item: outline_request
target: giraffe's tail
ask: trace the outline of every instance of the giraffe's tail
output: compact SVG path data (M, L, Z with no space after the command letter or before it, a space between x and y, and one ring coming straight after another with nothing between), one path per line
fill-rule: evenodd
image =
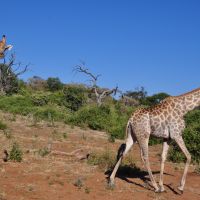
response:
M137 139L135 134L133 125L131 121L129 120L127 123L125 135L125 138L126 140L130 133L130 135L131 135L134 142L137 143Z
M128 132L129 134L131 124L130 121L128 121L126 126L125 135L125 140L128 136Z

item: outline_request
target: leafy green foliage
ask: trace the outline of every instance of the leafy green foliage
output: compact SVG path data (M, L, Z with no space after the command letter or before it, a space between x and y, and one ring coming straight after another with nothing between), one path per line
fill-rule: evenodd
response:
M14 95L12 96L2 96L0 99L0 109L6 111L17 114L26 115L27 115L35 110L33 106L33 103L30 97L19 95Z
M1 121L0 122L0 130L4 130L7 129L7 125Z
M96 130L102 130L108 132L108 139L110 142L114 142L115 138L123 139L124 137L127 121L131 114L136 108L135 106L131 106L125 105L122 101L114 99L110 97L100 106L96 106L91 91L85 85L70 84L66 85L62 90L52 89L47 90L43 79L36 77L31 81L32 87L28 87L24 82L19 83L20 87L19 93L8 96L1 96L0 101L0 110L17 114L32 116L37 120L48 120L53 126L55 121L65 121L73 126L75 125L83 127L87 127ZM186 128L183 135L186 145L192 156L192 160L195 162L200 162L200 110L194 110L186 115L185 119L186 123ZM143 87L136 91L129 91L126 95L136 99L140 102L140 106L148 106L155 105L168 96L166 93L159 93L149 97ZM180 151L178 146L174 143L171 144L175 147L169 151L169 159L176 162L185 160L185 156ZM149 142L150 145L158 144L162 140L151 138ZM0 121L0 129L2 130L6 129L6 125ZM65 138L68 136L64 134L60 137ZM57 81L50 79L51 82Z
M123 95L125 95L132 98L137 100L142 101L147 97L147 92L144 87L140 87L142 88L136 88L136 90L134 91L128 91Z
M110 133L112 134L109 134L108 140L109 142L114 143L115 142L115 138L114 134Z
M34 116L38 118L38 119L47 120L50 122L55 121L59 121L65 119L65 118L67 114L66 112L63 112L63 109L59 107L48 105L46 106L42 106L44 107L37 108L37 109L36 111L35 109Z
M7 64L0 64L1 79L0 80L1 90L7 94L12 94L17 92L18 90L18 81L17 77L10 66Z
M81 178L77 178L75 182L74 181L74 186L78 187L78 189L81 189L84 185L83 180Z
M21 162L22 160L22 155L23 155L22 151L17 143L15 143L17 142L13 143L12 148L9 155L9 159L14 161Z
M38 154L42 157L43 157L49 154L50 152L48 148L47 147L43 147L45 148L39 149Z
M164 141L162 139L153 137L150 137L149 142L150 147L151 146L162 143Z
M87 90L84 86L76 85L67 85L63 90L64 95L63 100L63 104L72 111L76 111L86 103L87 97Z
M186 146L192 157L192 161L195 162L199 163L200 161L200 110L195 110L190 112L185 116L186 128L184 131L183 138L185 142ZM174 148L170 149L169 155L169 159L175 162L180 162L185 161L186 158L185 157L175 142L172 142L173 147Z
M45 80L42 78L38 76L33 76L33 77L28 79L28 85L32 90L37 91L44 91L47 86L46 80Z
M83 107L68 118L68 122L74 125L76 125L84 127L88 127L94 130L103 130L107 132L112 134L112 137L118 138L122 138L124 137L125 129L128 118L129 117L127 113L123 113L125 114L123 116L121 112L114 107L109 105L95 106L97 105L89 105L91 106L87 106Z
M32 95L26 96L20 95L6 96L2 96L0 99L0 109L6 111L16 114L27 115L31 114L34 118L51 121L53 120L57 121L64 120L68 114L67 110L63 107L53 103L54 99L52 100L51 96L49 96L45 94L39 94L35 93L37 94L30 96Z
M152 106L157 104L161 102L159 101L161 101L166 98L170 96L166 93L158 93L156 94L155 94L151 96L147 96L146 98L142 99L141 103L144 105Z
M33 94L31 97L31 99L34 105L37 106L43 106L48 104L49 100L48 95L47 95L43 93L35 93L37 94Z
M114 154L109 150L107 148L104 152L100 153L91 153L88 159L88 164L93 165L97 165L102 169L108 169L112 168L112 167L115 163L115 158Z
M60 80L60 79L56 77L57 78L49 77L47 80L47 87L50 91L55 92L53 91L61 90L63 88L63 84Z

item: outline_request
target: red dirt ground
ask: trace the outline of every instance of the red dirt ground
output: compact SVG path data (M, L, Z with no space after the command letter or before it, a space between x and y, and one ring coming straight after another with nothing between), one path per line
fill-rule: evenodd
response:
M6 148L9 152L14 141L18 143L23 151L23 161L19 163L11 161L6 162L0 161L0 200L90 200L94 199L117 200L139 200L143 199L168 200L166 199L195 200L200 199L200 175L194 172L194 166L191 165L187 178L185 190L182 195L178 194L176 189L182 175L184 165L166 162L165 169L164 181L166 192L158 195L146 187L148 178L147 174L142 166L139 155L139 150L137 144L129 154L133 155L135 164L142 170L133 174L119 173L115 181L116 185L114 190L107 189L107 180L103 170L96 166L89 165L86 159L79 159L88 153L95 152L101 152L107 149L115 153L117 149L122 141L117 141L113 143L108 142L107 135L102 132L87 130L82 130L78 127L73 128L61 123L56 123L55 127L50 127L48 123L41 123L36 126L32 126L31 121L24 117L18 116L16 118L9 114L0 113L0 119L8 125L7 136L1 130L0 139L1 144L0 153ZM161 145L150 147L150 159L152 171L158 182L160 166L159 155L161 152ZM48 143L52 143L52 150L65 152L69 155L53 154L49 154L43 157L39 155L38 150L48 146ZM81 179L82 187L78 188L74 183ZM62 137L65 132L68 138Z

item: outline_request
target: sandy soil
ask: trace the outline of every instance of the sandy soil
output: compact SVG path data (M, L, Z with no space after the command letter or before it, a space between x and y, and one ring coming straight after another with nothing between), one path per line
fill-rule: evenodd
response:
M76 127L71 127L61 123L56 123L54 127L47 123L40 123L35 125L24 117L18 116L16 117L9 114L0 113L0 118L9 126L6 135L2 130L0 133L0 140L1 144L0 149L0 157L3 157L3 149L10 150L14 141L18 143L23 151L23 161L19 163L11 161L5 162L1 159L0 162L0 200L88 200L93 199L118 200L136 200L147 199L163 200L167 199L194 200L200 199L200 175L194 172L194 166L191 165L187 179L184 193L181 196L176 189L182 175L184 165L166 162L164 180L166 192L161 194L155 194L148 185L149 180L148 175L142 165L139 155L139 150L137 144L129 154L133 155L135 164L141 169L132 173L128 173L122 168L116 179L116 186L113 191L107 188L107 176L104 171L97 166L89 165L86 158L87 154L93 152L102 152L106 149L115 152L122 141L117 141L113 143L108 142L106 133L88 130L82 130ZM150 160L152 170L157 181L159 180L160 160L159 155L161 152L161 145L150 147ZM54 153L49 154L43 157L37 152L47 146L51 145L51 149ZM79 188L77 185L78 181L82 184ZM60 150L66 154L59 154Z

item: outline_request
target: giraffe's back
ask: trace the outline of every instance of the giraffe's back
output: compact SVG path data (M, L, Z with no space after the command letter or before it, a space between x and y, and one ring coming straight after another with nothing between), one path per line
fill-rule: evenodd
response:
M146 133L153 135L157 137L168 138L169 136L169 124L171 121L171 111L173 110L174 106L173 101L173 97L169 97L167 98L157 105L152 107L146 108L140 108L133 113L130 119L134 128L136 136L137 135L143 134L142 132Z

